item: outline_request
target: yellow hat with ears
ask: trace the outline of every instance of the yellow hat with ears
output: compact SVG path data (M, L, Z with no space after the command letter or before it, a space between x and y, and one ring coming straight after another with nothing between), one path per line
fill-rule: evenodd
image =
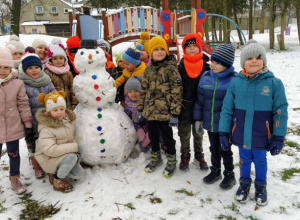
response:
M137 44L142 44L143 46L143 50L147 52L148 54L149 52L148 50L149 48L150 34L147 32L143 32L140 34L140 38L137 42Z
M43 93L40 93L37 99L43 105L45 105L46 111L46 112L50 112L53 108L60 106L65 107L66 109L65 92L63 91L59 91L57 92L52 92L47 94Z
M156 36L152 38L149 43L149 55L152 59L153 55L152 57L153 51L158 47L162 47L166 52L168 56L169 54L169 52L167 44L165 40L160 36Z

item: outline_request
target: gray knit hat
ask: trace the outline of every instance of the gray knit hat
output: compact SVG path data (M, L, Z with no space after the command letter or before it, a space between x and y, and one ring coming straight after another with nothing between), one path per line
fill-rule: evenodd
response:
M135 76L132 76L132 77L128 79L125 85L125 93L127 94L130 90L134 90L139 91L141 90L141 83L139 78Z
M227 44L222 44L216 48L212 55L211 56L211 60L221 64L223 66L227 68L231 67L234 61L235 55L235 49L231 43L225 43Z
M267 64L266 51L264 47L255 40L253 39L252 39L248 41L242 51L240 57L240 64L242 68L244 68L244 64L247 59L254 56L256 57L260 57L263 61L264 65L264 67L268 65Z

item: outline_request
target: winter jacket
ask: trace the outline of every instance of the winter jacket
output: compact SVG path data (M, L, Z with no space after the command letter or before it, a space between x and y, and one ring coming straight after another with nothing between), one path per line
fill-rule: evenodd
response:
M204 73L201 78L200 81L197 92L197 100L194 106L194 110L193 115L194 119L199 121L203 121L203 128L211 132L218 132L219 121L220 119L220 115L222 108L223 101L228 87L231 81L236 74L233 67L231 67L220 73L215 73L211 70Z
M288 105L283 84L279 79L275 78L272 72L269 71L256 77L250 80L244 74L240 73L232 80L228 88L223 104L218 131L230 133L232 130L232 143L238 146L242 146L246 149L265 150L268 145L272 135L285 136L287 131L287 120L288 116L287 109Z
M39 137L36 143L36 148L35 157L38 162L42 168L46 173L56 174L58 164L70 153L78 153L78 146L75 140L75 133L74 122L76 118L74 111L66 110L67 117L62 120L55 119L48 113L46 113L45 109L40 109L36 115L39 125L38 124Z
M58 91L64 91L66 95L65 98L67 106L67 109L72 110L72 105L77 105L78 103L74 92L73 91L73 76L71 72L70 71L66 73L62 74L56 74L48 69L45 69L45 73L50 77L53 84L57 92Z
M210 59L205 55L203 53L203 60L204 62L203 67L201 73L198 77L194 78L189 77L186 71L184 64L184 60L182 58L179 65L178 64L178 69L181 76L183 89L183 94L181 112L179 118L179 120L185 121L190 123L192 124L194 123L193 116L193 112L194 104L197 99L197 89L200 79L201 76L205 71L210 70L209 64L206 62Z
M28 97L25 90L24 82L16 78L12 78L7 81L0 84L0 144L5 143L23 138L24 136L24 125L27 129L32 127L32 118L30 110L29 102Z
M172 56L167 56L164 60L156 62L152 60L150 65L146 69L143 78L142 83L142 87L138 101L137 108L147 120L169 121L170 115L179 116L181 108L182 97L182 93L183 89L180 75L177 68L176 64Z
M141 64L135 68L133 72L132 73L130 72L126 69L123 70L123 74L115 80L115 84L116 88L117 88L123 84L132 76L137 76L143 74L144 74L144 72L146 68L146 66L144 62L141 62Z
M145 126L146 125L141 125L138 121L138 116L137 105L137 101L134 101L129 98L130 97L125 97L125 106L124 111L131 119L134 125L136 131L137 130L140 128Z

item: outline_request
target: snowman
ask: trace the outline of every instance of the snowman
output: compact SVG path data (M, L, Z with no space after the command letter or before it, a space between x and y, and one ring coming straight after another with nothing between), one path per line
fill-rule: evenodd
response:
M137 139L135 130L132 122L129 117L125 114L123 108L119 105L115 103L116 90L113 79L105 69L106 58L102 48L89 49L81 48L76 54L74 62L76 69L81 73L74 78L73 87L76 97L79 102L75 110L76 116L76 138L78 145L82 147L83 151L82 161L87 164L91 165L106 164L120 164L126 160L134 147Z

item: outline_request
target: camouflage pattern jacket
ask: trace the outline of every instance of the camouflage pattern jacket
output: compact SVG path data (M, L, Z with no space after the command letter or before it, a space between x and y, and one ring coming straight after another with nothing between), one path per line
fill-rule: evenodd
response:
M137 108L147 120L168 121L171 115L177 116L180 114L181 108L182 94L183 90L182 85L181 78L179 73L175 62L172 56L167 56L164 60L156 62L152 60L151 64L146 68L143 78L142 85L142 90L141 90L137 105Z

